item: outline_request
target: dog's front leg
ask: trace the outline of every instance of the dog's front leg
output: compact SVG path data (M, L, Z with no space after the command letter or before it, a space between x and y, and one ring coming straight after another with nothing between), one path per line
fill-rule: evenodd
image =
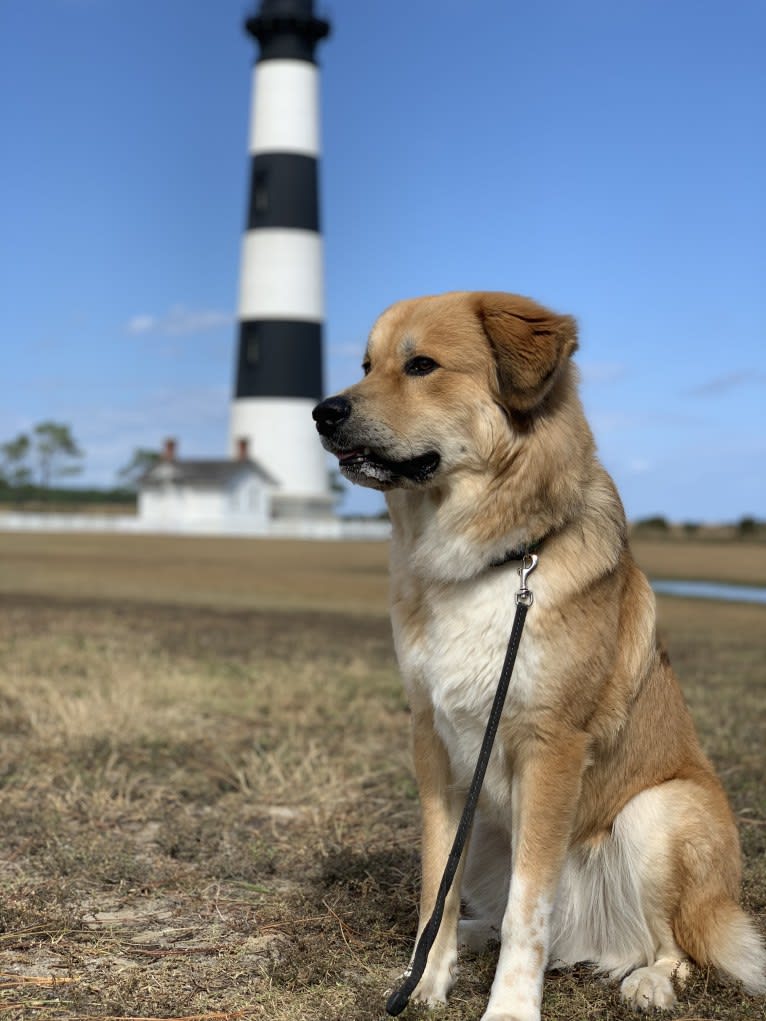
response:
M422 814L421 887L418 938L431 916L444 869L460 818L461 803L451 786L452 777L448 754L441 739L435 730L430 706L413 706L412 731L414 764ZM457 929L459 916L462 861L446 901L443 917L437 938L430 952L424 974L413 994L413 999L435 1005L444 1003L455 979L457 962Z
M500 956L484 1021L540 1021L543 978L549 953L551 915L561 870L568 846L579 795L588 737L582 733L560 732L529 741L517 754L513 782L513 860L509 897L502 923Z

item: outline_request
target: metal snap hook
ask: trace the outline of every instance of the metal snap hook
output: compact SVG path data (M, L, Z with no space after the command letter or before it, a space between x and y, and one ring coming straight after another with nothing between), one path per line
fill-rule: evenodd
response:
M527 583L527 579L537 565L538 561L538 555L529 553L524 555L518 572L520 579L520 587L516 595L516 605L522 604L528 607L532 605L533 601L533 594L529 589Z

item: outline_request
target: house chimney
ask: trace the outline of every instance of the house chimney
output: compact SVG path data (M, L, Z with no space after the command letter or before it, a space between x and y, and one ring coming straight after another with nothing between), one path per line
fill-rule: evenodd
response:
M162 458L166 462L171 463L176 460L177 446L177 442L175 438L166 438L164 442L164 448Z
M249 460L249 441L247 437L238 437L237 442L237 461L244 462Z

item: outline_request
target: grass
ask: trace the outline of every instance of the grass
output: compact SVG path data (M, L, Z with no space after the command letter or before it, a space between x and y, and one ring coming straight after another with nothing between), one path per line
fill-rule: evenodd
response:
M416 920L418 812L407 747L407 712L397 677L385 609L385 550L382 546L51 536L0 536L0 877L0 1015L3 1019L168 1018L269 1018L275 1021L380 1021L384 998L408 958ZM763 923L766 916L766 808L763 755L764 611L761 607L660 600L661 625L709 753L720 770L741 825L746 864L744 900ZM546 980L544 1016L559 1021L587 1018L620 1021L634 1016L622 1006L614 986L601 984L584 968ZM696 974L673 1017L754 1021L766 1017L763 1004L705 974ZM465 960L451 1005L433 1017L461 1021L481 1016L495 963L492 954Z
M754 541L658 540L632 538L631 545L643 569L653 578L716 581L737 584L766 586L766 544Z
M132 602L157 602L225 608L255 608L318 609L352 613L386 613L388 589L387 547L379 542L330 543L277 540L172 537L96 534L0 533L0 592L49 595L62 598L115 598Z
M42 595L64 599L119 599L133 603L146 601L223 608L324 610L355 614L386 614L388 595L387 546L379 542L322 543L305 541L92 534L0 533L0 593ZM766 544L760 542L693 540L636 540L631 543L641 566L653 577L701 579L766 585Z

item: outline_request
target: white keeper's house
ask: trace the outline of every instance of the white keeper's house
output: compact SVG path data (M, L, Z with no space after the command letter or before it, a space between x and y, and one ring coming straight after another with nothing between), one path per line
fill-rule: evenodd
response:
M176 440L166 440L161 460L144 475L139 484L138 512L141 523L161 530L227 532L267 532L274 510L272 501L279 484L259 465L248 456L247 443L241 441L236 459L178 459Z

